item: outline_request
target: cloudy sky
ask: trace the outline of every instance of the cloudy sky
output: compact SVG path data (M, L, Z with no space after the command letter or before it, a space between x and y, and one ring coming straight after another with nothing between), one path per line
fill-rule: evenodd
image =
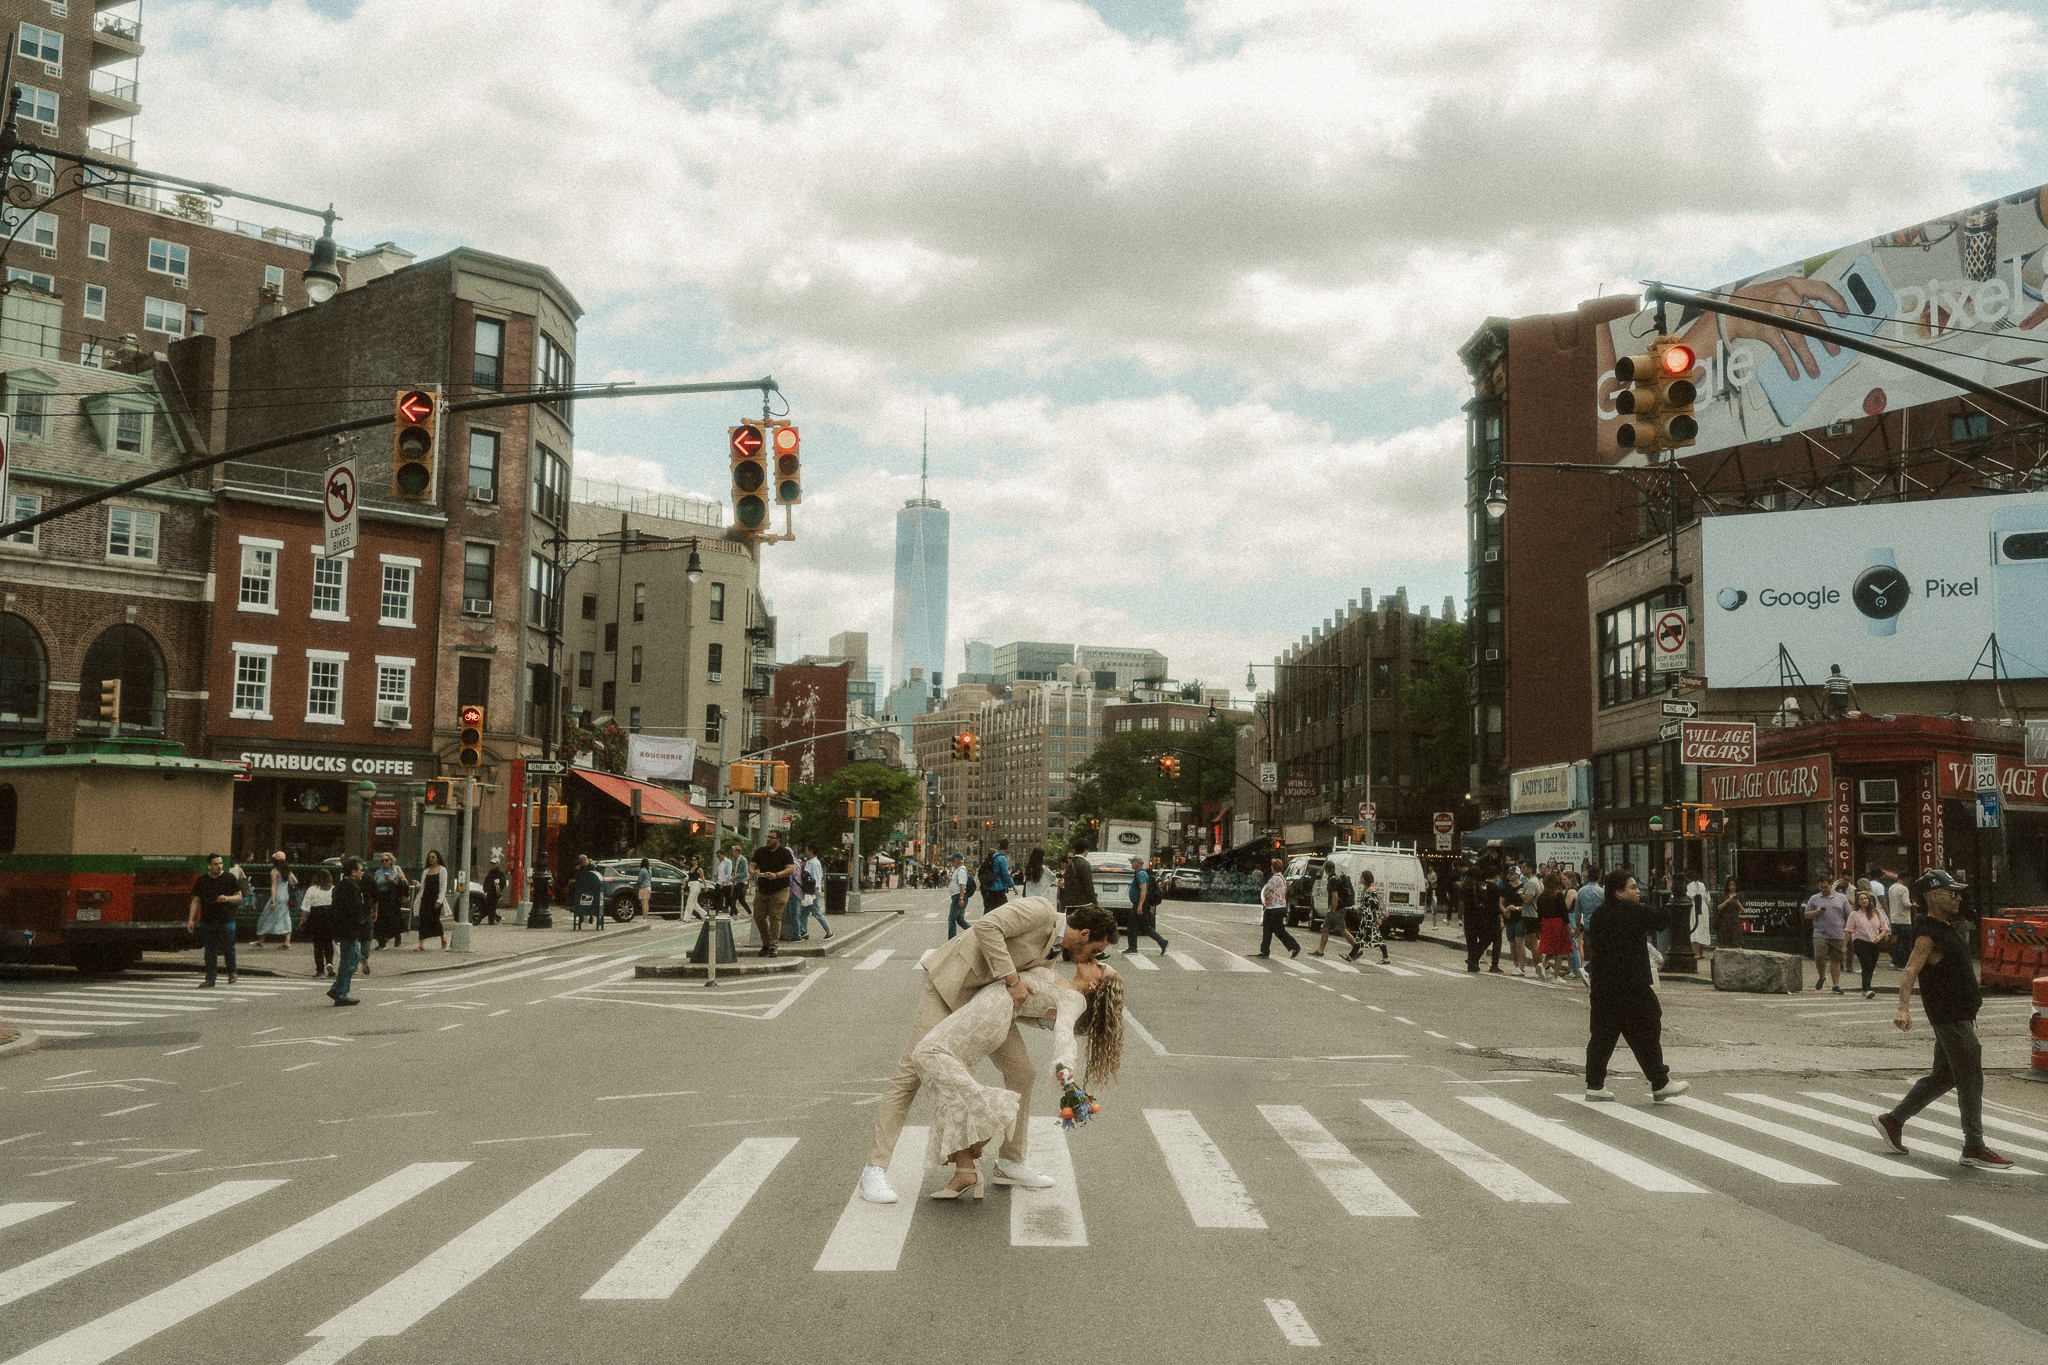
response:
M579 378L588 381L777 377L804 432L806 491L794 541L765 554L785 658L857 628L887 657L895 510L917 493L919 426L929 412L933 494L953 513L950 675L968 637L1150 646L1166 651L1179 678L1231 684L1367 588L1433 606L1464 593L1460 344L1488 317L1559 311L1648 277L1704 286L2043 181L2045 22L2037 5L1808 0L1698 5L1272 0L150 0L140 162L342 211L345 246L393 240L425 256L462 244L549 264L583 303ZM703 399L585 404L577 416L578 473L726 499L724 432L744 402Z

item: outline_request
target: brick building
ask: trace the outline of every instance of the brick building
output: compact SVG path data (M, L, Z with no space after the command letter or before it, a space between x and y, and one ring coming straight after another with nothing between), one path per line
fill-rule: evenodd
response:
M836 733L848 729L846 694L849 662L807 662L781 665L775 673L766 738L769 746L777 749L775 758L789 765L792 785L824 782L846 764L851 737Z

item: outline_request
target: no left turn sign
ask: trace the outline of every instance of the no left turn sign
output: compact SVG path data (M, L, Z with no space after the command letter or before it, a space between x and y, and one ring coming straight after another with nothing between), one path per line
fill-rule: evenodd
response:
M352 553L356 549L358 534L358 489L356 468L354 460L346 460L329 468L326 473L323 497L324 555L329 559Z

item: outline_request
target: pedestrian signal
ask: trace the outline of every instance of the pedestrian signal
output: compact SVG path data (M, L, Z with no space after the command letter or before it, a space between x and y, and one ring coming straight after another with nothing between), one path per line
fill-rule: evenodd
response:
M482 749L485 724L485 709L481 706L470 705L461 707L459 712L458 765L465 768L477 768L484 762Z
M430 501L432 496L440 412L438 389L414 389L399 392L395 398L392 467L392 493L394 497L411 501Z
M434 809L453 809L456 803L453 779L431 779L426 783L425 794L425 806Z

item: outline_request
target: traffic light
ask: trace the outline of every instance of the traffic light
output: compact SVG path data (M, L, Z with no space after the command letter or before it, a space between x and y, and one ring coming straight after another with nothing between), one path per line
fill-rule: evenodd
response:
M1160 755L1158 762L1161 775L1168 778L1177 778L1179 771L1179 760L1173 755Z
M879 801L875 799L864 799L861 803L861 819L878 819L880 815Z
M760 424L743 423L729 428L729 446L734 523L737 529L752 534L764 533L768 527L769 509L767 500L768 478L766 466L767 440Z
M956 760L974 761L980 758L980 738L970 730L955 736L953 743L953 754Z
M1725 811L1721 808L1698 804L1681 805L1683 836L1689 838L1702 838L1718 836L1724 832L1725 822Z
M483 736L485 728L485 710L482 706L466 705L459 708L458 767L475 768L483 764Z
M412 501L431 501L440 412L438 388L402 390L395 398L392 467L392 496Z
M455 806L454 783L452 779L430 779L425 785L425 805L430 808L439 809L451 809Z
M879 801L875 799L862 799L857 802L855 798L848 797L841 800L840 804L843 817L850 820L875 819L879 817Z
M1616 394L1616 409L1625 419L1617 425L1617 445L1648 454L1694 444L1699 430L1694 411L1696 388L1693 378L1697 361L1693 349L1673 337L1659 335L1645 354L1617 358L1615 379L1632 387Z
M993 831L995 827L995 822L991 819L984 820L984 828L988 831Z
M954 760L965 761L969 755L969 736L965 734L956 734L952 740L952 753Z
M967 736L968 751L967 756L971 761L978 761L982 758L981 747L981 741L979 736L970 732Z
M958 817L953 817L951 820L951 826L953 830L957 832L960 822Z
M110 724L117 724L120 718L122 699L122 681L117 678L104 680L101 685L99 711L101 720Z
M781 423L772 428L772 442L775 470L775 501L779 504L795 504L801 502L800 437L798 427Z

